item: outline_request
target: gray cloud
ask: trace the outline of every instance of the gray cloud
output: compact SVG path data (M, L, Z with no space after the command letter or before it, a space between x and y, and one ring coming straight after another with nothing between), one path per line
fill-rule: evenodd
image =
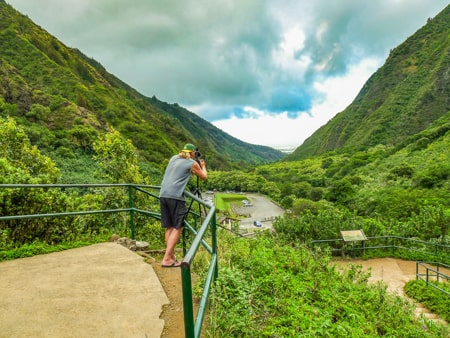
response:
M178 103L188 107L198 107L198 113L210 121L223 119L230 115L246 117L245 106L250 106L273 115L286 111L291 119L302 113L308 113L319 96L314 87L314 83L332 77L345 75L351 66L367 58L376 58L382 62L390 50L426 23L427 18L435 15L449 3L443 0L381 0L373 1L347 0L334 1L322 0L310 1L288 0L273 1L251 0L171 0L159 1L135 0L126 2L115 0L42 0L38 1L20 0L7 1L69 46L78 48L101 63L111 72L147 96L155 95L161 100ZM283 63L277 60L287 30L297 28L303 32L303 38Z

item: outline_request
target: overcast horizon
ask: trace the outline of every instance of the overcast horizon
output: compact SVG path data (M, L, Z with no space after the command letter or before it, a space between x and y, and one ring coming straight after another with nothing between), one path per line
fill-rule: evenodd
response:
M383 65L390 51L402 43L446 7L449 2L441 0L377 0L373 1L347 0L334 1L262 0L208 0L163 1L133 0L126 2L115 0L39 0L6 0L9 4L68 46L77 49L100 63L110 72L144 95L185 107L234 137L246 142L278 148L294 148L300 146L304 140L350 104L370 76Z

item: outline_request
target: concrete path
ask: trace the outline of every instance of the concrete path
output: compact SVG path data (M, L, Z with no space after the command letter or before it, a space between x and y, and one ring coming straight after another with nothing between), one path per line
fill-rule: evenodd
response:
M89 337L121 337L160 338L165 322L159 318L163 305L170 303L151 265L146 263L141 256L116 243L103 243L86 247L0 263L0 338L25 337L74 337L78 338Z

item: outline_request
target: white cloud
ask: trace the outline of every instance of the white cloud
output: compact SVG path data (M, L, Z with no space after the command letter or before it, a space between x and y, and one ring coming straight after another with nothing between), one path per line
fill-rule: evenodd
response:
M301 114L295 119L289 118L286 112L276 115L269 114L252 107L246 107L245 110L249 112L248 117L240 118L233 116L231 118L215 121L214 125L231 135L250 143L268 145L281 148L298 146L316 130L325 124L339 112L345 109L356 96L363 85L380 64L380 60L372 59L367 59L351 67L347 75L342 77L328 78L314 84L315 89L324 96L316 101L311 110L310 114L305 113Z

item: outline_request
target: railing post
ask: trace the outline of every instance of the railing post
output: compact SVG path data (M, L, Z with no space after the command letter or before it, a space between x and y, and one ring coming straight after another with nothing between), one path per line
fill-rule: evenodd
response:
M130 184L126 187L128 187L129 208L130 209L129 214L130 212L130 219L131 235L131 239L135 239L134 217L133 202L133 197L132 188L133 188L131 184Z
M185 336L187 338L195 338L195 328L193 308L192 293L192 283L191 278L190 267L186 264L182 264L181 268L182 282L182 289L184 314Z

